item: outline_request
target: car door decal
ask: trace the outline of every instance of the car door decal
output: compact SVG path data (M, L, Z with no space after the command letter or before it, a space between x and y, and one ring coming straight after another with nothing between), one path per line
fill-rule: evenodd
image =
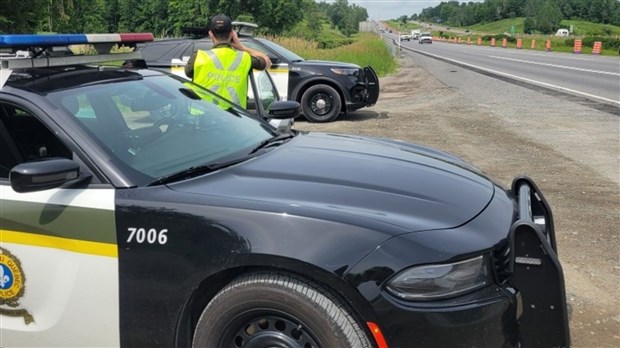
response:
M0 275L5 283L0 283L0 316L3 346L49 346L51 341L58 346L118 346L120 342L119 321L119 279L118 250L116 236L113 189L54 189L28 193L16 193L9 185L0 185L0 246L2 253L0 260Z

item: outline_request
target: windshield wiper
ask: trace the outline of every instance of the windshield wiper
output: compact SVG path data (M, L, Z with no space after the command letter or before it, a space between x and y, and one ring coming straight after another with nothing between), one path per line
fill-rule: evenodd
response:
M161 177L154 181L148 184L147 186L154 186L182 180L209 173L232 165L242 162L252 157L242 157L231 160L223 162L214 163L206 165L197 166L182 170L173 174Z
M263 141L249 152L250 155L255 153L260 150L263 149L273 146L278 146L284 143L295 136L294 134L281 134L276 136L269 139L267 139Z

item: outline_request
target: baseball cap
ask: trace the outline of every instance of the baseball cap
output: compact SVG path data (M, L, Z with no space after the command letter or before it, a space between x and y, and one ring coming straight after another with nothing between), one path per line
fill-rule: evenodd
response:
M227 15L219 14L221 15L216 15L211 18L209 22L209 30L216 34L229 33L232 29L232 25L231 20Z

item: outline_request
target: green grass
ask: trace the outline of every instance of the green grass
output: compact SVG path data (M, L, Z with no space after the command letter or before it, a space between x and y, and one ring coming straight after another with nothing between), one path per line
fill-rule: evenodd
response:
M419 29L423 27L415 23L407 22L404 26L401 21L387 20L389 21L384 21L384 23L394 30L399 31L407 31L409 32L414 29Z
M563 20L561 23L562 27L569 29L571 24L573 27L573 34L579 36L620 36L620 26L616 26L608 24L602 24L589 22L585 21L569 20Z
M620 36L620 26L616 26L608 24L602 24L585 21L573 20L564 20L559 24L564 28L569 29L572 24L573 26L573 35L580 36ZM464 29L468 29L472 32L494 34L511 33L511 29L514 25L516 34L524 34L524 18L515 18L513 19L506 19L494 22L474 25L461 28Z
M494 22L474 25L465 27L464 28L474 32L487 33L492 34L511 33L511 29L514 25L515 29L515 33L524 33L524 18L515 18L513 19L506 19Z
M287 37L273 38L272 40L294 52L306 59L315 59L336 61L353 63L363 67L370 65L380 77L394 73L398 67L396 61L390 52L383 40L375 34L369 33L361 33L353 36L354 42L348 45L327 49L319 49L317 42L310 41L297 38L285 38Z

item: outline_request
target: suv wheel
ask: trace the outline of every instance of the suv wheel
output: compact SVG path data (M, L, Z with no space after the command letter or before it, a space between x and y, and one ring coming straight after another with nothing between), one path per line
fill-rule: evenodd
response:
M327 85L320 84L311 87L306 90L302 96L301 101L302 112L308 121L313 122L330 122L336 119L340 113L342 103L339 95L335 89Z
M309 281L283 273L257 273L241 277L229 284L214 297L204 310L197 324L193 340L193 347L284 347L288 348L307 347L315 347L370 348L371 344L367 335L356 319L346 309L345 304L324 287Z

